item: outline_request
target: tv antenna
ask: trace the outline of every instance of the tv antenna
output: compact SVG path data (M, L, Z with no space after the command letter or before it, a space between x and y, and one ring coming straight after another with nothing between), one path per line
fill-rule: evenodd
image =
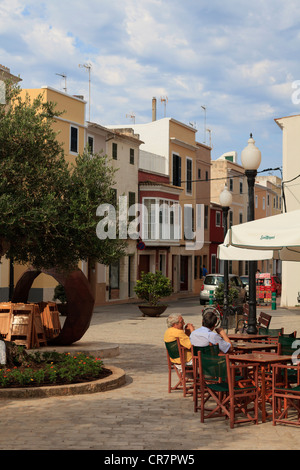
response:
M91 99L91 69L92 65L89 63L85 64L79 64L79 67L82 68L86 68L88 70L89 76L89 122L90 120Z
M66 84L67 75L58 73L56 73L56 75L61 76L63 79L64 77L65 83L65 87L62 89L66 92L64 93L67 93L67 82Z
M135 124L135 115L133 112L129 114L126 114L126 118L128 118L132 119L134 124Z
M206 106L202 105L201 106L201 107L204 111L204 144L206 144L206 108L207 110Z
M166 96L161 96L161 102L164 102L164 117L166 117L166 105L168 101L168 97Z

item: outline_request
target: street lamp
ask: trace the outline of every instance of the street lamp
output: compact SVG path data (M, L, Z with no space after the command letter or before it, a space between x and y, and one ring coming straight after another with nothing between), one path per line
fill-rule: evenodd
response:
M224 239L228 229L228 213L230 206L232 202L232 195L230 191L229 192L226 183L223 190L220 194L219 199L222 209L223 219L224 235ZM228 326L227 320L228 321L227 317L228 311L228 303L229 283L228 260L224 260L223 269L224 267L224 302L223 315L222 326Z
M241 154L241 158L242 164L245 169L245 173L247 177L248 189L248 221L252 221L255 219L254 190L255 178L257 174L257 170L261 162L261 151L255 146L255 142L251 133L247 147L244 148ZM257 261L249 261L249 308L248 327L247 332L250 334L257 334L256 321L256 277Z

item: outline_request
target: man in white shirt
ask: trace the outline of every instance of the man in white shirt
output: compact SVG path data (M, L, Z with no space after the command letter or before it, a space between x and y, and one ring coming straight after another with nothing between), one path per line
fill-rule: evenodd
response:
M218 318L213 312L209 312L203 316L202 327L199 328L191 332L190 339L192 345L197 346L204 347L210 345L218 345L220 350L224 353L231 352L233 349L232 345L225 331L221 328L215 328Z

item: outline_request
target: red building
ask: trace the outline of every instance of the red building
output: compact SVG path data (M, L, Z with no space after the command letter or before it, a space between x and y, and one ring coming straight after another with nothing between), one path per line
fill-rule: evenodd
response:
M220 261L217 257L217 250L219 244L223 243L224 239L224 235L222 211L222 206L215 203L211 203L210 210L210 239L211 243L210 244L210 256L209 267L207 267L209 273L218 273L221 269L220 265Z

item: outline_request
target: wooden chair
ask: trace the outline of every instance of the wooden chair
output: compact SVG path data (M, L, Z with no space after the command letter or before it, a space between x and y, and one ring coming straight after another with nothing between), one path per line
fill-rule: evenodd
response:
M218 356L220 351L218 345L209 346L203 347L192 346L193 364L193 391L194 413L201 409L201 405L199 405L199 398L201 398L201 394L200 389L201 391L200 368L200 357L199 352L202 352L202 354L206 354ZM210 394L206 393L207 400L208 399ZM204 404L206 400L204 398ZM214 381L214 379L211 380Z
M290 365L276 364L272 366L273 370L272 390L273 404L272 408L273 416L273 425L281 424L300 425L300 364L292 366ZM289 380L289 376L293 374L296 378L296 385L290 387Z
M185 358L184 349L181 345L177 337L177 340L170 342L165 342L167 352L168 370L168 391L170 394L172 390L182 390L184 396L193 394L193 366L187 366L185 362ZM172 386L172 371L175 371L178 381L175 385ZM171 359L177 359L180 358L180 364L175 364Z
M262 328L261 327L265 328L269 328L272 317L271 315L267 314L264 312L260 312L257 323L258 329Z
M268 335L268 338L264 339L256 339L255 342L266 342L270 344L273 344L278 347L279 337L284 335L284 328L274 329L260 327L258 331L259 335Z
M231 429L236 424L251 422L258 424L258 365L254 364L242 367L244 373L250 366L252 373L252 380L240 378L241 365L230 362L228 354L224 355L205 355L198 351L199 359L200 395L201 396L200 415L201 423L210 418L223 416L229 419ZM212 408L208 409L209 402L216 402Z
M12 304L9 302L4 302L0 304L0 338L6 339L9 333L10 329L11 320Z

